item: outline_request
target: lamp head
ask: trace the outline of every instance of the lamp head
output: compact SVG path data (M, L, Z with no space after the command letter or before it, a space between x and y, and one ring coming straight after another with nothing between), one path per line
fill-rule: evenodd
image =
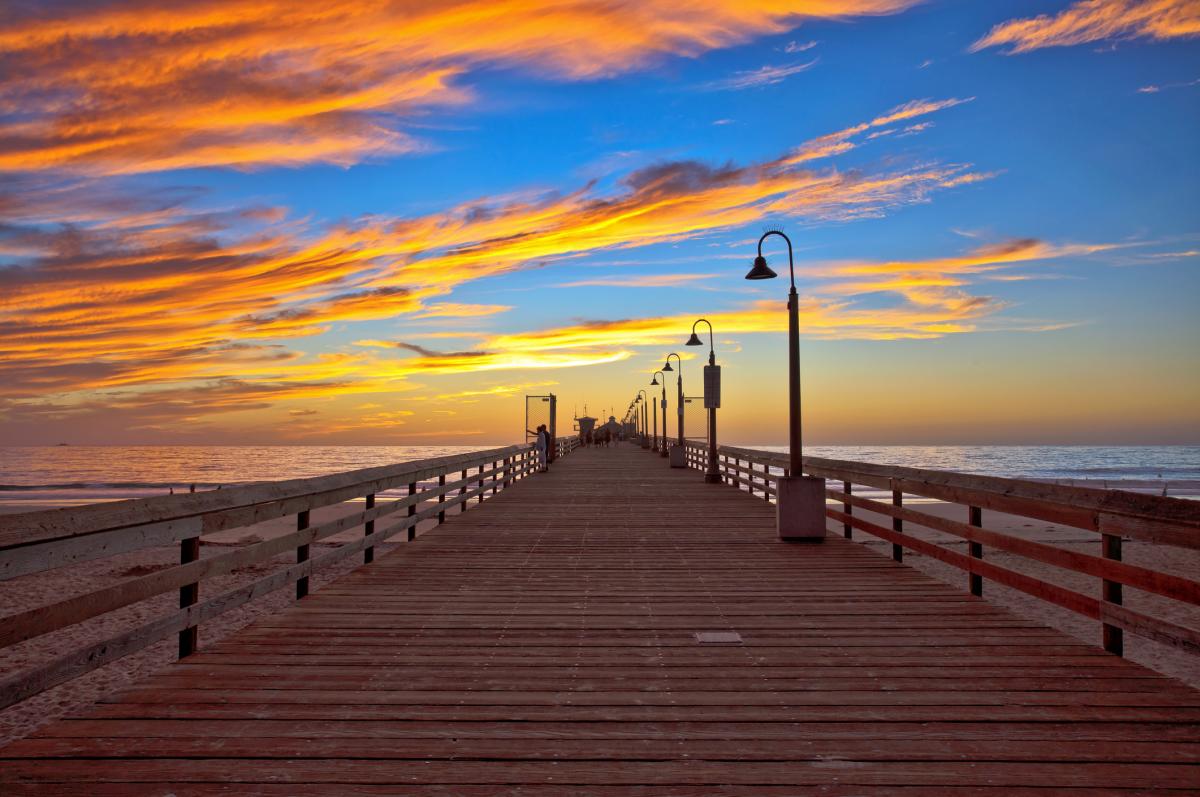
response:
M685 345L690 346L699 346L703 345L697 334L693 331L690 337Z
M661 369L661 370L665 372L670 372L674 370L670 365L669 358Z
M770 279L778 276L767 264L766 258L760 255L755 258L753 266L749 273L746 275L745 279L750 280Z
M659 384L657 380L657 374L656 374L652 377L652 381L650 384L653 386L658 386Z

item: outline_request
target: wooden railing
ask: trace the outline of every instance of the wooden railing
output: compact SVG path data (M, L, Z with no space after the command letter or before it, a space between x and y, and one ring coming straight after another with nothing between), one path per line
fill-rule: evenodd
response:
M1103 648L1122 656L1124 630L1193 654L1200 654L1200 630L1123 607L1123 586L1196 606L1200 605L1200 581L1122 562L1122 539L1128 538L1159 545L1200 550L1200 502L1128 492L902 467L804 457L805 473L827 479L827 518L839 525L848 539L856 528L892 544L892 558L901 562L906 548L966 571L968 591L981 597L986 579L1101 622ZM789 459L786 454L726 446L718 448L719 469L727 482L771 502L777 478L788 473ZM1099 555L1092 555L985 528L982 517L985 509L1069 526L1098 534ZM1084 594L985 560L987 547L1099 579L1099 597ZM965 522L955 521L904 505L905 494L963 506ZM958 537L967 542L967 553L958 552L905 532L906 523ZM703 470L708 452L703 445L688 443L688 465ZM890 492L891 503L854 494L854 484ZM855 514L855 508L891 519L890 528Z
M581 446L581 442L577 434L572 436L560 437L555 440L556 451L556 456L561 457Z
M0 681L0 709L178 633L180 658L196 650L198 627L204 622L294 582L298 599L307 595L312 573L362 551L365 563L373 562L375 546L404 531L411 542L421 521L445 521L447 509L482 501L537 471L536 453L531 446L512 446L313 478L249 484L219 490L0 516L0 581L177 542L180 547L180 565L109 585L44 606L0 618L0 648L6 648L177 589L181 608L152 622L71 652ZM201 560L201 537L290 515L296 515L296 531ZM206 579L221 576L294 550L296 564L200 602L200 586ZM365 498L362 510L314 526L309 522L312 510ZM311 558L310 544L361 526L363 537ZM573 437L555 441L560 457L577 447ZM399 497L376 501L380 494L397 489L407 493Z

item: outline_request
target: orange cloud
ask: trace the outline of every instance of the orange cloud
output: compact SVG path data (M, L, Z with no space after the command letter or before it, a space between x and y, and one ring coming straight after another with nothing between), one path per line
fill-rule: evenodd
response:
M0 170L40 170L61 166L101 173L126 173L216 165L242 167L319 162L348 165L372 156L408 152L426 146L400 129L405 121L433 106L465 104L472 93L456 82L471 70L489 63L533 67L541 74L564 79L593 79L630 71L664 55L690 56L792 28L806 18L891 14L913 5L917 0L663 0L652 2L517 0L412 1L350 0L305 3L217 0L200 4L157 5L127 0L101 4L78 1L9 8L0 37L0 58L22 67L0 80L0 112L14 113L14 121L0 127Z
M968 284L971 277L986 275L990 279L1004 280L1007 276L990 273L1014 264L1076 256L1084 256L1120 248L1118 244L1073 244L1055 245L1035 239L1017 239L994 245L981 246L961 256L920 261L843 262L805 268L809 276L831 278L835 280L819 287L817 292L842 296L852 296L878 292L894 292L917 304L934 304L961 299L963 294L950 290ZM1029 279L1029 275L1022 275L1017 279Z
M1159 40L1200 36L1200 0L1080 0L1055 16L1043 15L1001 23L972 45L971 51L978 51L989 47L1008 46L1007 54L1021 53L1052 46L1069 46L1102 40L1140 38Z
M552 381L541 381L537 382L528 382L516 384L503 384L477 390L467 390L436 395L435 399L440 401L451 400L477 400L484 397L509 396L524 393L537 388L553 387L559 383Z
M414 374L573 367L628 358L628 348L547 352L496 345L457 354L412 349L400 357L364 351L313 356L282 342L318 336L341 325L403 317L422 319L477 317L504 311L508 306L437 301L468 281L598 252L682 240L759 222L770 216L819 221L882 215L895 206L925 200L934 193L986 177L963 165L919 164L878 171L810 170L783 157L761 163L715 167L692 161L663 162L628 174L614 189L603 191L591 185L568 194L516 195L492 202L476 201L424 216L391 219L375 217L318 230L274 207L212 212L193 209L193 197L172 193L93 192L89 181L50 183L47 178L21 177L0 198L8 222L0 228L0 249L15 253L14 267L0 273L0 369L4 377L0 398L36 403L51 395L78 407L97 391L130 390L149 393L182 385L237 385L240 396L261 385L256 402L272 392L291 399L395 389ZM908 105L885 116L914 113ZM680 276L655 278L676 285Z
M1052 244L1034 239L1019 239L977 248L961 256L915 261L853 261L800 266L800 273L814 295L801 301L800 322L806 336L845 339L927 339L976 331L979 321L1000 311L1006 305L990 297L973 295L959 288L970 285L974 278L990 278L996 270L1029 262L1090 255L1114 249L1121 245ZM480 342L483 349L528 353L543 353L563 350L605 352L636 346L674 344L695 319L695 313L676 316L586 322L553 329L493 336ZM786 331L786 316L779 301L757 301L738 309L705 314L721 334ZM888 294L897 301L888 306L866 306L856 302L867 294ZM1022 329L1060 329L1062 325L1041 325Z
M953 98L942 100L925 99L912 101L901 105L876 118L812 140L795 149L783 162L791 166L815 160L827 159L846 152L859 146L853 140L865 134L868 141L895 132L886 128L890 125L927 115L973 101L971 97L966 99ZM905 128L904 133L911 135L926 130L929 124L918 124Z

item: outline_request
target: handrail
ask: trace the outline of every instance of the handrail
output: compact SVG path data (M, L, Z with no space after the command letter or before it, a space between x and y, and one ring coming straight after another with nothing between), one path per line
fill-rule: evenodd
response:
M577 435L573 435L556 438L555 442L556 450L556 455L560 457L580 447L582 443Z
M537 471L537 457L533 446L519 445L390 465L306 479L254 483L201 493L141 499L0 516L0 580L172 543L180 543L181 564L0 618L0 649L41 636L176 589L180 591L180 609L154 621L38 665L0 681L0 709L178 633L181 658L195 651L199 624L293 582L299 599L307 594L309 577L322 567L363 551L365 564L373 561L374 547L402 531L413 541L418 524L428 519L445 520L446 510L460 505L465 512L471 499L481 502ZM297 517L296 531L211 557L198 558L202 535L234 529L293 514ZM297 563L200 603L199 586L204 581L274 557L295 549ZM364 509L318 525L310 525L310 511L365 497ZM310 559L309 545L360 525L364 536ZM376 499L388 489L407 487L407 495L377 504ZM572 451L571 438L559 438L559 456Z
M1123 654L1123 629L1194 654L1200 654L1200 631L1123 607L1123 585L1193 605L1200 605L1200 581L1122 562L1121 539L1127 537L1164 545L1200 550L1200 502L1127 492L923 469L807 457L803 459L806 473L841 483L841 489L827 489L826 517L840 524L847 539L855 528L892 543L892 557L901 562L906 548L967 571L969 592L981 597L985 578L1101 622L1104 647L1112 653ZM1059 523L1100 534L1100 556L1091 555L984 528L981 516L984 509ZM771 501L777 479L785 474L790 461L785 454L723 445L718 449L719 471L727 482ZM984 560L984 546L1100 579L1100 597L1089 596ZM965 506L965 524L904 505L903 495L914 495ZM958 537L968 542L967 555L905 533L905 522ZM854 483L892 492L890 504L853 493ZM688 443L688 464L702 470L707 462L707 447ZM891 528L874 523L855 513L855 508L891 519Z

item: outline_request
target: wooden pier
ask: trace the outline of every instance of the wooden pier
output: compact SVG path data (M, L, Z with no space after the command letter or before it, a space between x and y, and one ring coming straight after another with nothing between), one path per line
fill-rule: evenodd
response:
M570 452L547 473L520 480L464 514L228 638L207 646L130 689L0 751L0 793L8 795L226 794L239 795L551 795L1044 794L1054 789L1085 796L1200 789L1200 692L933 579L834 533L821 545L788 545L776 540L773 506L727 485L705 484L694 470L671 470L658 455L627 445Z

